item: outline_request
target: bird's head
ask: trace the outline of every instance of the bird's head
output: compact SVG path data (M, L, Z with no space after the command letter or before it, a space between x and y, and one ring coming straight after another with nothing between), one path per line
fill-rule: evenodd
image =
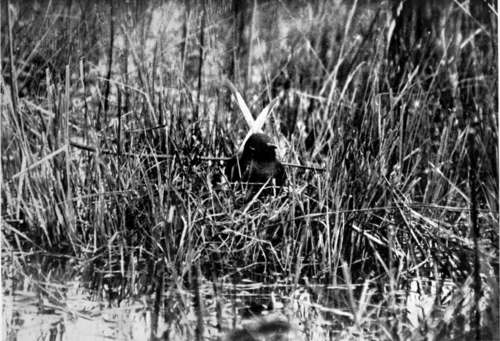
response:
M277 145L273 144L271 140L267 135L260 133L253 133L248 139L245 144L243 151L243 156L254 159L260 161L274 161L276 158L276 151Z

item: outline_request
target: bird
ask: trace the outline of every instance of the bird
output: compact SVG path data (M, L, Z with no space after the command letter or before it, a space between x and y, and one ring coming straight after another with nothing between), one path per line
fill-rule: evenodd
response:
M242 153L237 154L227 161L225 167L225 174L228 180L232 182L247 182L253 184L262 184L274 179L277 186L282 187L286 180L286 173L284 167L276 157L276 146L268 136L263 133L253 133L247 140L244 145Z

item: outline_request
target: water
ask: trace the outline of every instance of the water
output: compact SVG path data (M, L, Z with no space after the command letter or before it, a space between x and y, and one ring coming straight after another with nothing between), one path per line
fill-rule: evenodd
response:
M9 291L13 284L6 281L4 287L2 340L194 340L196 335L197 311L193 302L193 292L177 288L175 283L169 283L169 289L163 293L158 307L155 295L139 295L121 301L109 299L110 295L105 292L99 293L90 291L76 281L61 285L53 283L32 283L23 287L32 289L19 288ZM286 339L300 340L325 338L332 324L318 319L317 310L312 308L308 291L304 288L299 288L294 295L286 298L279 295L287 288L249 282L238 284L218 285L218 295L214 295L213 284L206 282L199 288L202 299L204 339L208 340L229 339L243 339L244 335L256 338L279 340L281 336Z

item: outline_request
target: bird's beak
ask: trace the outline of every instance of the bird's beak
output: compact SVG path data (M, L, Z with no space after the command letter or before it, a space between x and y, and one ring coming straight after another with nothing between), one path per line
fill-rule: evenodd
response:
M277 149L278 146L275 144L271 143L267 143L267 146L273 148Z

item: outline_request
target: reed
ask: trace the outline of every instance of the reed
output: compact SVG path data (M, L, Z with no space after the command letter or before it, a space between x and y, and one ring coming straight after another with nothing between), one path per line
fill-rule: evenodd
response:
M51 292L42 282L56 279L62 283L77 276L112 307L140 294L155 294L153 327L156 331L161 314L169 324L168 335L201 340L208 337L210 325L202 315L214 311L220 336L242 322L237 315L238 285L247 280L264 286L283 284L280 294L290 314L289 322L277 322L287 333L302 328L304 339L435 338L498 338L498 139L497 27L492 5L471 3L469 10L450 0L440 10L439 28L432 22L426 42L407 50L401 41L404 30L389 1L380 6L365 2L321 2L296 6L284 1L276 5L255 1L247 8L212 8L213 2L158 2L120 6L113 0L110 5L54 4L37 21L38 33L18 23L28 20L20 11L15 19L8 10L7 31L2 25L2 51L9 51L2 61L2 263L2 276L19 284ZM246 133L245 124L222 84L224 74L242 89L253 113L279 97L275 111L264 130L276 139L288 174L285 189L248 198L246 184L227 184L220 161L234 154ZM24 86L36 73L15 77L29 60L31 50L47 59L38 88ZM230 33L246 13L250 19L249 50L241 48L247 38ZM170 13L171 22L152 32L153 13ZM195 306L188 305L183 291L194 287ZM67 29L71 47L56 40ZM113 12L108 22L98 14ZM105 71L97 67L101 61L107 62ZM399 15L417 15L409 9ZM69 17L78 18L68 26Z

